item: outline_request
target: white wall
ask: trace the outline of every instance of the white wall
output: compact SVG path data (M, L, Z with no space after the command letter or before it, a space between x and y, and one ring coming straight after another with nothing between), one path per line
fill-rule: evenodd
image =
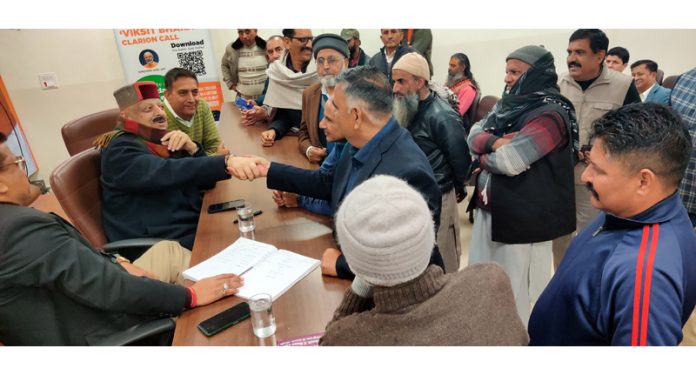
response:
M40 168L40 176L45 179L55 167L68 157L60 133L60 127L71 119L116 106L111 92L126 83L112 30L0 30L0 71ZM572 30L468 30L434 29L432 59L435 71L434 81L444 82L449 57L455 52L465 52L470 58L474 75L481 87L483 94L500 96L503 86L505 58L512 50L528 44L542 44L554 54L558 73L566 72L565 51ZM696 66L696 30L605 30L610 40L610 47L619 45L629 49L632 61L647 58L655 59L666 75L679 74ZM236 29L225 30L213 29L211 35L218 74L221 78L219 62L226 45L237 38ZM378 29L360 29L363 48L370 55L376 53L382 45ZM61 87L54 90L40 90L37 73L56 72ZM264 38L281 33L281 29L260 29L258 35ZM314 36L326 32L340 33L340 29L315 29ZM232 96L223 83L223 91L226 102L232 100Z

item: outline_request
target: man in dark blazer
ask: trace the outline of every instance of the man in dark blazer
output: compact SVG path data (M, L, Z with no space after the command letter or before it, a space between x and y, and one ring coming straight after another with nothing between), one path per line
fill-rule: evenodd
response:
M176 280L176 272L153 274L154 269L136 261L132 264L123 258L98 252L67 222L55 214L49 214L27 207L39 196L39 189L28 181L25 160L14 156L5 143L5 136L0 132L0 265L0 341L6 345L90 345L132 326L165 316L179 315L184 309L210 303L235 293L241 282L239 277L229 274L204 279L188 287L170 284ZM155 245L141 257L159 261L145 263L167 263L180 271L188 265L187 251L171 241L164 241ZM134 217L123 220L138 221Z
M375 175L391 175L406 181L423 195L432 213L434 222L438 227L441 207L441 195L431 167L425 155L415 143L407 130L401 128L392 115L393 100L389 83L385 75L373 66L362 66L345 71L337 77L333 96L326 104L325 116L320 125L329 134L338 129L349 142L335 168L328 170L307 170L269 161L256 157L261 175L267 174L267 187L287 191L330 201L334 213L345 196L362 182ZM340 250L328 248L322 258L322 270L324 274L346 278L353 277ZM430 262L442 266L442 259L436 246Z

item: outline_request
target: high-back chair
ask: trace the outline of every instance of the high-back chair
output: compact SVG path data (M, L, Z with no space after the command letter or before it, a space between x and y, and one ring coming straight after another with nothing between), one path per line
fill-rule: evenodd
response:
M114 129L117 123L120 109L114 108L91 114L85 116L71 121L67 123L62 127L61 131L63 139L69 154L72 156L89 148L93 147L92 142L99 136Z
M656 81L658 85L662 85L664 76L664 71L660 69L658 69L656 73Z
M140 238L117 241L109 243L103 230L101 213L102 205L100 177L101 177L101 161L100 152L94 148L90 148L73 156L54 169L50 178L51 186L56 197L61 206L74 225L94 248L106 251L116 251L121 255L131 260L137 259L142 253L161 239L145 238Z
M664 78L662 85L664 87L670 89L672 89L675 85L677 81L680 76L678 75L672 75Z
M477 110L473 120L472 125L479 121L483 118L488 114L499 99L498 97L490 95L482 97L478 104Z

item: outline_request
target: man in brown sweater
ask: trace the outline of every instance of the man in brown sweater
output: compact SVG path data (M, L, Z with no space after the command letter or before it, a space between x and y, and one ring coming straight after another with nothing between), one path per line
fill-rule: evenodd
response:
M528 337L516 310L510 282L502 268L492 263L483 263L446 275L440 267L428 264L435 237L434 226L428 206L420 194L402 180L389 176L376 176L356 187L345 199L336 215L337 236L351 269L356 277L320 341L320 345L527 345Z

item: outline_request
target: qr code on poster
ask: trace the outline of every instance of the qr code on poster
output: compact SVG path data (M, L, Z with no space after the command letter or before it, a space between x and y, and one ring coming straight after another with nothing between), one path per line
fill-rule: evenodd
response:
M203 53L202 49L197 51L187 52L181 52L177 53L177 57L179 61L179 66L186 69L190 70L197 75L206 75L206 69L203 58Z

